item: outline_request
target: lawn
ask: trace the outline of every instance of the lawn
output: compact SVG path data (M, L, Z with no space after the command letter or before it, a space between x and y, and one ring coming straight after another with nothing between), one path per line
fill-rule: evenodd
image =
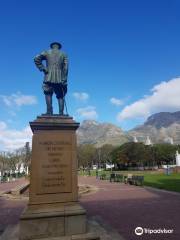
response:
M174 173L170 175L166 175L165 173L160 173L156 171L114 171L117 173L121 174L126 175L129 173L136 175L144 175L144 186L148 186L161 189L165 189L166 190L180 192L180 173ZM105 171L101 170L103 171L99 171L99 175L103 174L104 172L106 175L108 179L111 172L109 171ZM82 171L78 173L81 175L88 175L88 171L84 172ZM95 170L91 170L91 176L95 176L96 175L96 171Z
M166 190L180 192L180 173L175 173L170 175L160 174L145 174L145 178L144 183L145 186L149 186L161 189L165 189Z

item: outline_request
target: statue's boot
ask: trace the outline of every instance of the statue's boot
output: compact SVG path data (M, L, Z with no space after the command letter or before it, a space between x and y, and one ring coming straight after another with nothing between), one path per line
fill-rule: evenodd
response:
M64 99L60 98L59 100L58 98L59 111L59 115L64 115Z
M46 94L45 96L47 108L47 110L46 114L49 115L53 115L52 101L52 95L48 95Z

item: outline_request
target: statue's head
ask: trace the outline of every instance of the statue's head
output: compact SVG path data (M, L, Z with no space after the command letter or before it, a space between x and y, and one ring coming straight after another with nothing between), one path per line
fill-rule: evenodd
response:
M62 45L58 42L54 42L50 44L50 47L53 49L61 49Z

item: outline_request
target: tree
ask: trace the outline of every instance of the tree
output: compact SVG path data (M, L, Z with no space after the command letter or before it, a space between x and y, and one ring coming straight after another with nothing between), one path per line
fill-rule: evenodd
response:
M29 144L29 142L27 142L24 147L14 150L16 151L10 152L1 152L0 155L0 170L2 173L3 175L4 171L10 172L11 171L15 172L16 169L20 169L21 164L23 164L25 168L30 165L31 154L31 150Z
M142 143L140 143L128 142L116 148L112 153L113 164L114 163L115 163L119 165L134 166L140 166L151 165L153 161L153 152L151 146L147 146Z
M77 147L77 151L78 167L83 166L83 168L87 167L91 167L94 161L95 155L95 149L94 145L90 144L82 144Z
M95 161L94 163L98 165L107 164L105 163L110 163L112 162L111 153L113 150L114 148L115 147L110 144L106 144L98 148L96 148L95 157Z
M1 152L0 155L0 170L2 175L4 175L4 173L8 168L7 159L6 152Z
M30 167L31 156L32 152L31 151L29 142L26 142L25 146L24 147L24 163L25 167Z
M173 164L175 159L175 153L177 149L178 151L179 147L180 146L172 145L167 143L165 144L157 144L153 146L154 152L154 157L157 164L159 166L163 164Z

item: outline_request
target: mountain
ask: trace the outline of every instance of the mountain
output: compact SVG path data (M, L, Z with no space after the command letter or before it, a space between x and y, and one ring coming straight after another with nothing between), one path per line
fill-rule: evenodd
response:
M159 129L163 127L165 127L166 128L175 123L180 124L180 111L176 112L172 112L174 113L166 112L162 112L151 115L144 124L145 125L150 125L154 126Z
M179 144L180 142L180 111L179 111L171 113L169 112L162 112L151 115L144 124L136 127L128 132L129 136L136 137L139 141L143 141L149 136L152 142L155 143L170 142L172 138L175 144Z
M105 144L120 145L128 141L129 141L127 134L120 128L112 124L108 123L100 123L96 121L92 120L87 120L83 121L79 128L77 132L77 138L78 144L94 144L97 146L101 146Z
M145 142L146 138L149 137L152 143L158 143L171 142L172 140L176 144L180 144L180 111L172 113L168 112L162 112L151 115L143 125L138 126L131 130L127 132L123 131L122 129L115 125L108 123L100 123L96 121L92 120L87 120L83 121L79 128L77 132L77 136L78 144L94 144L97 146L101 146L105 144L120 145L128 141L132 141L135 136L139 142Z

